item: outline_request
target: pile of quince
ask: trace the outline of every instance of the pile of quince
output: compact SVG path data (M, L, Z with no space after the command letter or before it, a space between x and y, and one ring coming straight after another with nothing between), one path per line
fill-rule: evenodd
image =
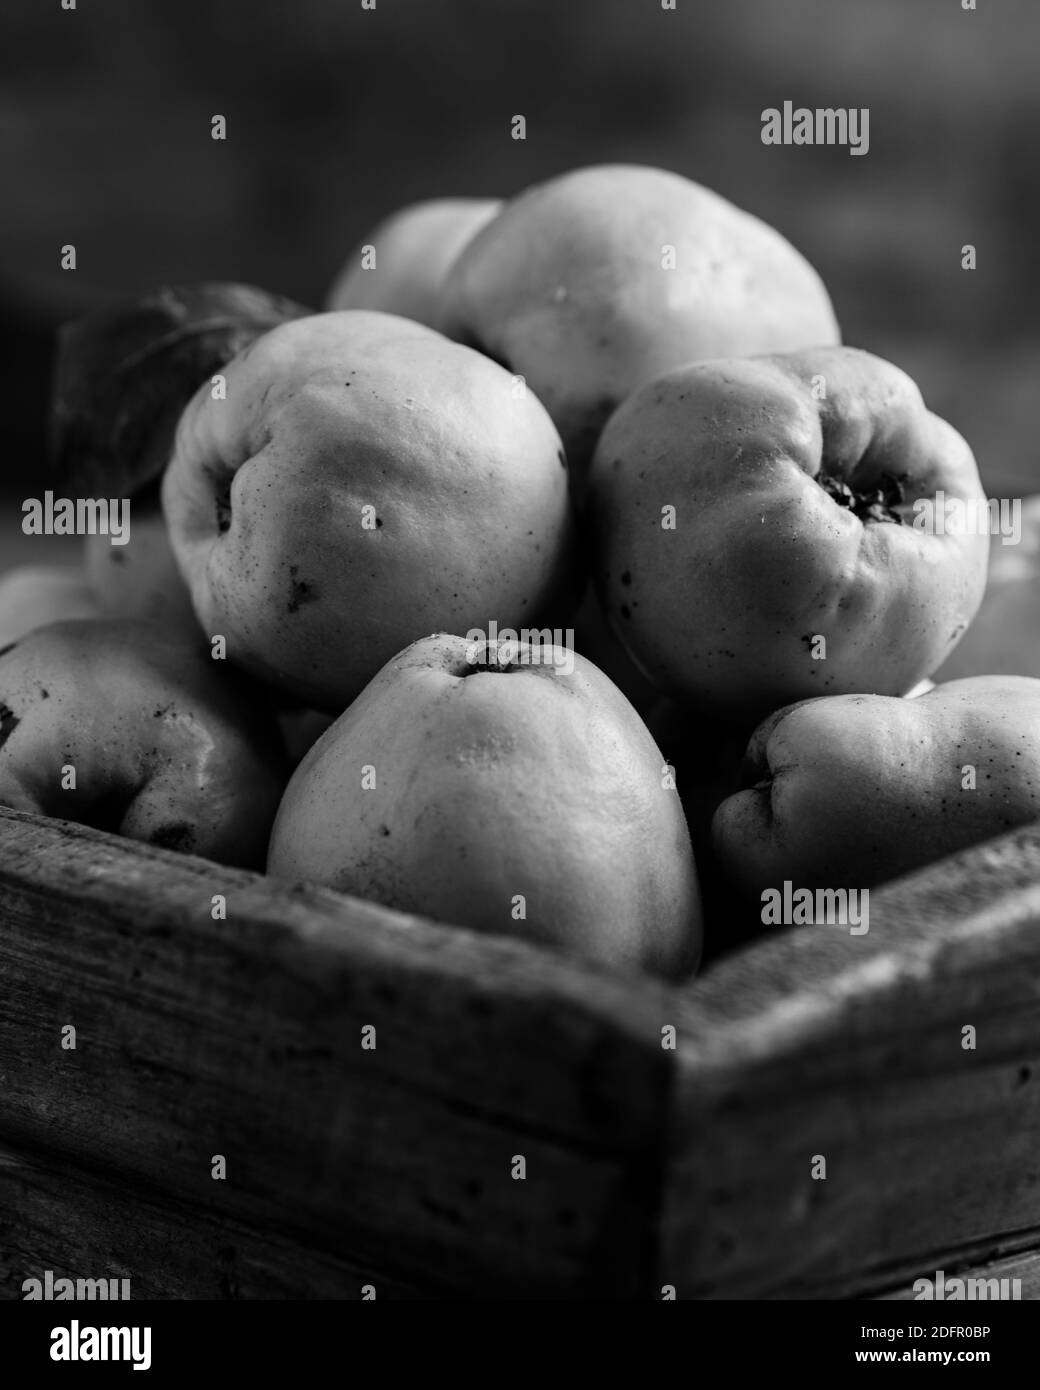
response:
M698 965L705 926L703 882L726 885L708 900L758 902L773 888L864 889L1040 816L1040 511L1032 499L1016 546L996 534L989 592L990 517L972 450L895 364L843 345L821 278L778 232L683 177L651 168L584 168L505 201L445 200L408 208L379 225L352 254L320 314L250 287L217 284L166 289L68 326L61 334L53 393L51 494L129 501L130 535L89 534L80 570L13 572L0 588L0 804L102 827L159 846L318 884L463 927L554 945L590 960L683 978ZM707 913L708 943L725 944L726 916Z

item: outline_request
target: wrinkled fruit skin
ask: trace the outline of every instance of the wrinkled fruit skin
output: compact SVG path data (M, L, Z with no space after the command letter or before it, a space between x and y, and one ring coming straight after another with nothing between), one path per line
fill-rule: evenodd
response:
M287 773L282 749L272 722L227 664L211 661L204 644L158 638L147 623L86 619L41 627L0 653L0 804L19 810L79 822L145 842L243 867L262 867L267 839ZM63 767L75 768L76 788L62 789Z
M893 365L856 349L832 348L781 356L692 364L643 387L618 410L600 439L590 477L589 512L597 590L613 627L638 665L675 700L734 720L755 719L797 699L846 692L904 693L935 670L961 637L978 608L985 588L988 540L984 534L930 535L913 526L917 498L983 499L972 450L953 428L927 410L912 379ZM826 382L826 399L814 399L813 380ZM675 508L674 530L661 523Z
M109 537L101 534L83 537L86 571L101 614L116 618L136 618L153 623L159 633L197 634L199 630L188 589L174 558L164 518L157 497L150 503L144 499L132 499L130 505L130 535L126 545L112 545Z
M693 359L785 351L841 340L827 291L816 272L776 230L682 176L652 168L608 164L567 173L521 193L469 243L456 262L445 286L441 328L450 336L477 346L525 377L560 429L572 468L583 472L603 424L613 409L638 385ZM663 268L664 247L675 247L675 269Z
M227 400L217 401L203 388L183 414L162 495L173 548L205 632L226 635L230 659L315 707L339 714L395 651L430 631L488 629L491 620L518 629L551 617L554 625L574 606L577 582L565 457L551 420L530 392L517 399L510 377L494 363L411 321L380 313L344 312L305 318L275 329L226 366Z
M1013 674L1040 678L1040 494L1022 499L1021 536L1017 543L1005 544L998 533L991 536L989 572L985 596L978 613L965 636L937 673L937 678L944 681L985 674Z
M417 642L392 660L306 756L289 783L272 833L268 872L279 877L307 880L448 923L556 946L589 960L676 977L690 973L700 956L701 922L696 870L678 794L662 785L662 757L641 720L609 679L579 656L570 675L544 664L485 670L468 662L469 645L462 637L439 635ZM361 791L364 767L375 768L376 786ZM514 920L514 898L526 898L526 920Z
M16 568L0 576L0 648L8 646L34 629L57 621L100 616L98 601L84 573L80 570L35 565Z
M735 883L755 894L790 881L800 887L871 887L1016 827L1040 819L1040 681L1016 677L982 677L951 682L912 700L854 694L806 701L775 713L756 730L748 747L744 789L726 800L715 814L711 830L714 849ZM975 767L976 789L963 789L964 767Z
M324 308L328 310L377 310L409 318L436 329L438 325L443 284L463 248L502 208L501 200L466 198L430 200L403 208L382 221L354 251L330 289ZM375 247L376 263L371 269L363 267L362 246Z

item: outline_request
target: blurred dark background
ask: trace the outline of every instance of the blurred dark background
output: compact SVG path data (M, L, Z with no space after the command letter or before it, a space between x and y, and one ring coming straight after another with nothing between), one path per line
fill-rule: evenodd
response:
M955 0L680 0L674 13L655 0L379 0L373 12L353 0L80 0L75 11L62 11L60 0L4 0L0 54L0 373L5 441L0 565L44 557L41 540L21 554L19 501L41 487L47 380L54 328L63 320L164 281L237 278L317 305L347 252L380 216L411 200L440 195L505 195L570 166L617 160L657 164L688 174L777 226L813 261L829 285L847 342L887 355L915 375L932 407L950 418L974 445L989 489L1000 496L1040 490L1034 421L1040 378L1036 237L1040 156L1040 7L1035 0L982 0L974 13ZM760 112L789 98L801 106L870 107L870 151L864 158L842 149L762 146ZM77 558L77 539L54 538L45 558ZM969 241L978 247L978 270L963 272L959 248ZM60 270L59 247L77 245L76 272ZM527 116L527 142L510 139L510 117ZM227 141L210 139L210 117L227 117Z

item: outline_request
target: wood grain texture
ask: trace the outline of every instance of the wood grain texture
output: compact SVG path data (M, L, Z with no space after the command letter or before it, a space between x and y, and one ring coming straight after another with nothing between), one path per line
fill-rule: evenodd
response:
M1018 832L872 894L869 934L855 938L837 928L791 928L722 960L683 991L586 968L540 950L420 921L319 890L297 889L83 829L0 810L0 1140L20 1157L0 1177L0 1239L17 1254L0 1267L0 1285L25 1266L63 1270L95 1249L116 1263L136 1259L136 1277L165 1297L213 1296L222 1250L237 1250L241 1297L349 1297L362 1274L401 1297L653 1299L670 1283L680 1298L881 1296L935 1270L978 1267L1040 1242L1040 826ZM211 920L211 894L227 895L228 921ZM678 1050L661 1049L661 1028L676 1026ZM76 1025L76 1051L61 1049L61 1027ZM209 1162L225 1154L228 1179L214 1182ZM365 1024L377 1027L376 1051L360 1048ZM815 1154L827 1158L826 1181L810 1177ZM515 1154L527 1159L527 1179L510 1177ZM976 1050L961 1047L964 1026L976 1028Z
M322 890L299 889L60 822L1 811L0 824L0 1142L44 1160L50 1155L117 1178L130 1195L155 1193L213 1220L229 1219L436 1293L488 1297L630 1297L650 1286L669 1071L659 1040L664 987L592 971L538 949L422 922ZM227 921L211 920L211 896L227 895ZM211 1177L211 1157L226 1156L227 1180ZM375 1051L360 1047L364 1025L377 1027ZM77 1028L75 1052L61 1049L66 1024ZM516 1154L526 1159L526 1179L511 1177Z
M31 1277L43 1281L48 1269L54 1278L130 1280L130 1299L191 1300L361 1300L366 1283L373 1285L376 1300L425 1298L430 1296L376 1270L368 1270L268 1231L262 1233L230 1218L185 1206L161 1192L148 1194L56 1161L44 1161L0 1148L0 1300L24 1299L23 1282Z
M662 1210L661 1281L675 1284L678 1297L840 1297L878 1290L914 1273L948 1267L947 1255L1040 1228L1040 827L1032 825L872 893L868 934L856 937L837 927L796 927L725 959L682 995L680 1069L669 1138L668 1172ZM826 1157L826 1180L812 1180L813 1156ZM976 1028L976 1050L962 1048L962 1028Z

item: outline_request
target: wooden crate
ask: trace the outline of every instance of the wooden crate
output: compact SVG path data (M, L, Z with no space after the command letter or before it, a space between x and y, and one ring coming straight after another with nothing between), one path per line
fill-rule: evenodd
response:
M1033 826L872 893L869 933L794 927L721 960L685 989L587 968L539 949L428 923L321 890L299 889L60 822L0 810L0 1295L17 1299L26 1277L130 1277L132 1298L358 1298L371 1285L377 1297L607 1299L702 1298L905 1297L919 1274L996 1271L1023 1279L1023 1297L1040 1297L1040 835ZM213 920L213 895L225 895L227 920ZM826 1180L812 1179L814 1155L826 1158ZM225 1156L226 1177L213 1178L213 1155ZM375 1027L375 1050L361 1046L365 1027ZM75 1050L62 1046L66 1026L75 1027Z

